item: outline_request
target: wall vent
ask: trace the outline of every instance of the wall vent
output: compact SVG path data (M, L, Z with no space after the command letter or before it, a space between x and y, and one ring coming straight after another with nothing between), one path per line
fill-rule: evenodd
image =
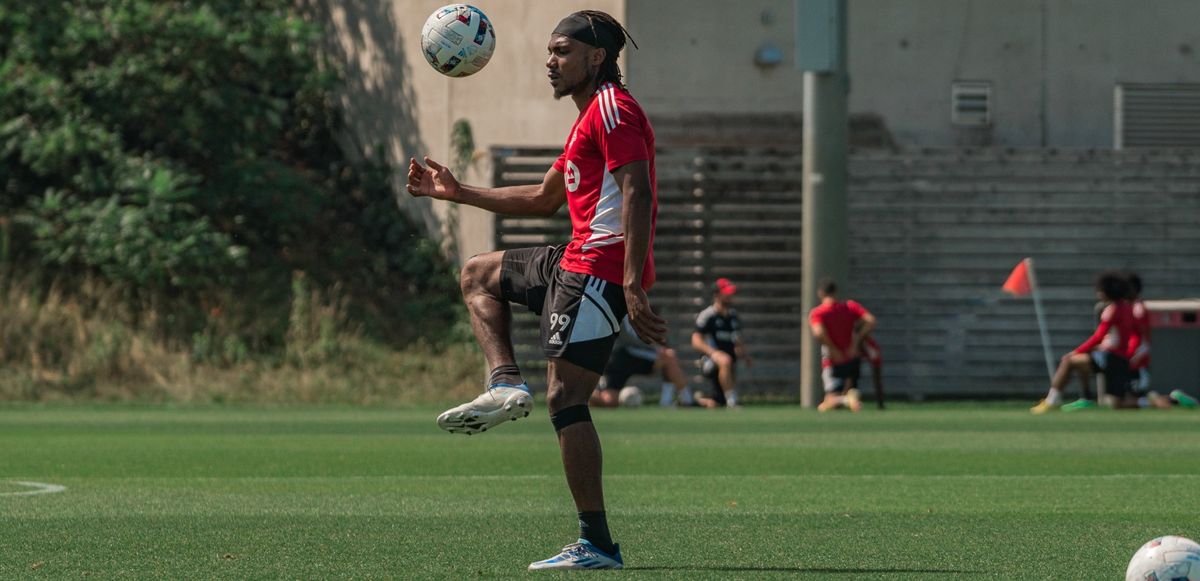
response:
M1166 83L1125 83L1116 85L1114 99L1114 148L1119 149L1134 147L1200 147L1200 84Z
M970 127L983 127L991 125L991 102L992 86L990 82L982 81L956 81L952 83L951 119L952 125Z

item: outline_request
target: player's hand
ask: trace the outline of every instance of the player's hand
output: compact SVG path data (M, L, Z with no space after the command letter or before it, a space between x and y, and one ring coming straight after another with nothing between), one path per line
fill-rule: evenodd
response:
M847 360L857 357L859 353L857 344L852 343L847 349L844 355Z
M647 294L640 288L633 288L625 287L624 294L630 323L639 338L651 345L666 345L667 322L651 310Z
M413 158L410 158L410 164L407 179L407 192L414 197L429 197L445 200L453 200L459 191L459 183L450 170L427 157L423 158L428 167L424 167Z
M844 363L847 360L843 351L832 346L829 350L829 357L832 362L836 364Z

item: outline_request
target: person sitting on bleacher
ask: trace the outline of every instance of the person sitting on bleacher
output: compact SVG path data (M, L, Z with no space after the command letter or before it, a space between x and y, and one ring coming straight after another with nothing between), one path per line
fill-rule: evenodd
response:
M1030 410L1035 414L1042 414L1060 407L1063 403L1063 389L1069 381L1072 371L1079 375L1083 396L1079 401L1068 404L1072 410L1096 406L1086 396L1092 373L1103 373L1115 407L1136 407L1136 398L1130 398L1129 384L1131 379L1129 360L1140 341L1139 330L1134 318L1131 306L1128 301L1129 293L1128 281L1119 273L1108 271L1097 276L1096 289L1098 298L1105 302L1096 331L1082 344L1070 353L1064 355L1052 380L1047 396Z

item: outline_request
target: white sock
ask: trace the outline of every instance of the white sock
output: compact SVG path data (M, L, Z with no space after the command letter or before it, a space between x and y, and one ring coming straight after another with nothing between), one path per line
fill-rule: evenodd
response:
M736 390L732 390L725 393L726 400L727 402L727 406L737 406L737 394Z
M673 383L667 382L663 382L660 398L660 405L665 407L673 405L674 399L675 387Z
M1059 405L1062 403L1063 397L1062 391L1056 388L1051 387L1046 398L1047 403L1054 405Z
M685 406L689 406L694 405L694 400L693 395L691 390L689 386L684 386L679 395L679 401L680 405Z

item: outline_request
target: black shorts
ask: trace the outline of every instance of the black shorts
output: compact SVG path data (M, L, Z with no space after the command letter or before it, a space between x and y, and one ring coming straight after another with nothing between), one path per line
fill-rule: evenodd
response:
M1128 360L1118 355L1103 351L1092 351L1089 356L1093 371L1104 375L1106 393L1119 398L1124 397L1130 390L1135 373L1131 372Z
M857 357L844 363L829 366L823 369L822 374L825 392L838 394L842 393L845 389L846 380L853 379L856 383L860 376L861 368L861 358Z
M725 393L720 384L719 375L719 367L714 360L707 356L701 358L701 373L703 377L710 379L711 383L711 388L709 392L709 397L715 401L720 406L724 407L726 403ZM736 355L733 353L727 353L734 362L733 372L736 377Z
M559 266L566 245L508 250L503 253L500 277L501 295L504 300L524 305L541 317L541 345L546 358L559 358L599 374L603 373L626 310L623 291L620 284L613 284L591 275L569 272Z
M625 386L629 378L635 375L648 375L654 372L655 361L633 355L625 348L618 348L614 352L605 370L605 389L619 390Z

